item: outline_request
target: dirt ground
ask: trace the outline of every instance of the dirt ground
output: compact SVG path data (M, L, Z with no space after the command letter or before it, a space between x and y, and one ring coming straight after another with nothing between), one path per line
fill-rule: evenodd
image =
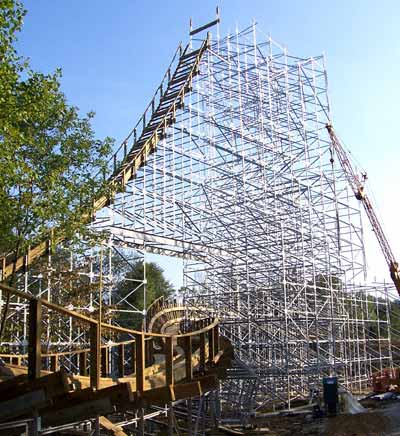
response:
M315 419L309 414L290 415L267 417L259 419L254 419L250 428L244 429L237 428L238 434L251 435L288 436L400 436L400 400L392 401L376 401L368 403L368 411L364 413L354 414L341 414L335 417L326 417ZM227 432L218 432L221 435Z

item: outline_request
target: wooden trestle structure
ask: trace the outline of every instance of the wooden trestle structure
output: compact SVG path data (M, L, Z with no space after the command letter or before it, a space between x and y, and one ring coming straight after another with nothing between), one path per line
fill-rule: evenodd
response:
M2 367L0 388L0 434L9 434L1 431L3 423L40 416L43 428L56 427L82 422L101 416L100 426L112 428L112 423L104 416L129 411L141 411L150 406L164 406L180 400L198 397L218 387L218 379L223 378L233 356L229 341L219 336L218 320L200 319L191 321L190 332L179 333L184 308L173 303L158 301L149 312L155 330L163 330L166 323L170 328L175 323L176 334L136 331L104 323L1 284L0 289L29 302L29 342L27 355L0 354L0 358L7 363ZM72 318L90 329L90 348L66 353L54 353L42 354L40 344L42 307ZM103 332L132 335L135 339L100 345ZM60 357L67 355L76 359L79 372L72 374L59 367ZM118 356L118 377L111 377L108 364L111 355ZM192 417L188 417L188 429L192 424ZM138 420L139 428L144 424ZM128 365L127 354L131 357Z

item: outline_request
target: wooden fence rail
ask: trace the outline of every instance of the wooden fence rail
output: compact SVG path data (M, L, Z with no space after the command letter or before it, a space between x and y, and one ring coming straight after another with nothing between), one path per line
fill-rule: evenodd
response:
M218 320L200 320L194 325L199 329L186 333L173 335L138 331L104 323L74 311L68 309L0 283L0 289L4 292L28 301L29 309L28 354L22 355L4 354L0 355L3 360L20 365L23 361L27 361L28 371L28 378L33 379L39 378L44 367L43 361L48 362L48 367L52 372L57 371L60 365L60 360L64 357L75 358L75 363L80 375L87 375L89 370L90 383L91 389L100 389L100 376L105 377L109 375L108 363L113 349L118 361L118 377L125 377L125 359L126 351L129 350L131 357L131 372L135 374L137 391L142 393L145 389L146 365L152 365L153 339L162 340L165 344L165 382L168 387L174 384L174 345L178 344L182 347L185 360L185 380L189 382L193 379L193 340L195 336L199 337L199 349L200 357L199 365L200 373L205 373L206 363L211 364L219 349L219 339ZM89 326L89 348L57 353L41 353L41 320L43 307L76 320L80 323ZM105 331L131 335L134 339L117 342L101 346L101 334Z

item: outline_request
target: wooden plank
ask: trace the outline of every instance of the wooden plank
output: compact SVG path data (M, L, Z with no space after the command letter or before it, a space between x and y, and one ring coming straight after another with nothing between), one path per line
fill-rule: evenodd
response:
M19 416L32 411L32 409L43 407L47 404L46 394L44 389L39 389L11 399L1 402L0 413L0 421L3 420L8 419Z
M100 328L99 324L92 324L90 327L90 386L94 389L98 389L100 382Z
M54 372L58 371L59 367L58 362L58 357L57 355L53 355L51 356L50 357L50 371Z
M220 350L219 347L219 324L217 324L212 328L214 339L214 357L217 355Z
M14 376L18 376L22 374L28 374L28 367L26 366L21 366L9 364L6 364L2 367L0 367L1 369L2 375L11 377ZM49 371L41 370L40 372L41 376L46 375L52 373Z
M153 339L151 338L149 338L145 340L146 359L146 366L151 365L152 365L154 360L153 357Z
M202 26L198 28L194 29L190 31L190 36L192 36L217 24L221 21L220 20L218 17L217 19ZM190 52L189 55L191 54ZM186 57L188 56L187 54Z
M214 339L214 334L213 329L212 329L208 331L208 342L209 346L208 361L210 365L211 363L212 365L215 354Z
M214 375L209 375L201 377L198 379L199 383L200 381L201 389L203 393L214 389L218 387L219 383L217 377Z
M124 344L119 344L118 347L118 373L119 377L124 377L125 373L124 369L125 355Z
M86 351L82 351L84 352L79 353L78 357L79 363L79 374L83 376L86 376L87 374L87 362L88 354Z
M205 351L205 332L202 332L200 335L200 365L199 370L202 375L205 371L206 356Z
M147 406L154 405L159 406L163 406L167 403L171 401L171 394L169 386L164 386L152 389L142 392L139 396L136 392L134 395L133 406L145 405Z
M104 416L100 416L99 420L100 426L109 431L115 436L127 436L127 435L120 426L118 426L110 421L106 418Z
M201 385L199 381L193 381L193 382L174 385L174 389L175 399L178 400L200 396L202 393Z
M138 392L143 392L144 388L145 378L145 341L144 334L135 334L136 348L136 388Z
M64 370L56 373L52 373L33 380L18 378L19 381L14 381L14 385L11 385L12 380L7 384L8 389L1 391L0 402L0 406L3 407L1 402L5 400L12 399L33 391L44 389L46 396L48 399L67 393L70 389L67 375Z
M116 405L123 405L128 402L128 403L134 400L134 398L130 383L122 383L94 391L90 388L75 391L65 394L54 399L52 409L55 410L61 409L69 406L82 403L82 402L96 400L102 398L106 398L110 400L111 404Z
M65 424L67 423L80 421L93 418L99 415L106 415L112 413L114 409L109 398L100 398L95 400L87 401L75 405L71 405L59 410L44 411L42 414L42 421L45 426L53 426Z
M166 382L166 386L173 385L174 381L173 356L173 338L174 337L170 336L166 338L165 343L165 349L166 347L165 353L166 367L165 365Z
M101 350L101 376L104 377L108 377L109 373L109 361L108 356L109 358L108 348L106 347L102 347Z
M3 392L7 391L11 388L14 388L26 382L28 379L26 374L20 374L20 375L9 378L5 380L0 383L0 399L3 394Z
M29 302L29 322L28 345L28 378L33 379L40 377L41 365L41 301L34 299Z
M131 344L131 366L132 374L134 374L136 370L136 343L134 342L132 343Z
M188 336L184 338L184 351L185 365L186 379L187 381L191 381L193 377L192 355L192 336Z
M46 425L60 425L69 422L74 422L83 419L88 419L100 415L108 414L115 410L126 410L127 405L130 405L134 399L129 383L121 383L121 384L94 391L90 388L85 389L80 391L76 391L60 397L53 400L53 405L44 409L41 413L42 419Z

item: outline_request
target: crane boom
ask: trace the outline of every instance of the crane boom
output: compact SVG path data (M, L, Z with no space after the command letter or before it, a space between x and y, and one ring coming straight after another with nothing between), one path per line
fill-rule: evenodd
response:
M374 231L386 261L389 267L390 275L399 295L400 295L400 275L399 266L395 258L392 250L370 200L365 192L363 183L352 167L351 163L345 150L338 138L331 124L327 124L326 127L330 136L333 148L339 160L341 166L345 174L349 184L354 193L355 197L362 202L365 211Z

